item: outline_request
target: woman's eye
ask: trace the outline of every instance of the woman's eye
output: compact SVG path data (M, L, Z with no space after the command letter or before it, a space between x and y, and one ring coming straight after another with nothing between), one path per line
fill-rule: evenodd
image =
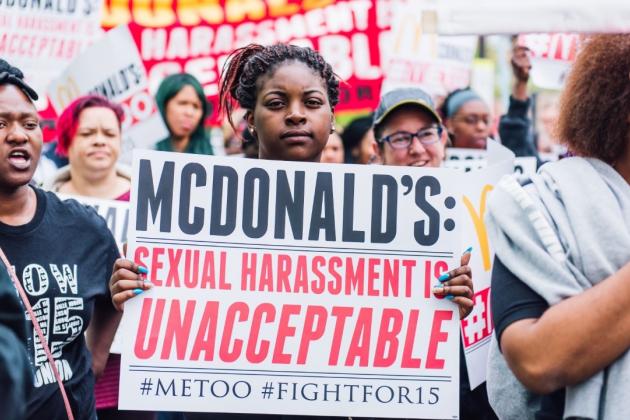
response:
M267 103L267 106L271 108L279 108L283 106L283 102L279 100L274 100L276 101L271 101Z
M310 99L306 101L306 103L308 106L317 107L322 105L322 103L320 100L316 99Z
M403 135L396 135L391 138L390 142L396 144L401 144L407 141L407 136Z

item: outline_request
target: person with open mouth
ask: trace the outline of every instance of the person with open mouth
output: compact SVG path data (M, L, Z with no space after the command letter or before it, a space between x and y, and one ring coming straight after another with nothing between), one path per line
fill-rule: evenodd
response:
M0 59L0 249L11 271L17 289L21 291L29 328L24 344L27 348L32 370L30 396L26 403L25 419L64 418L74 415L75 419L95 420L94 379L102 372L103 364L98 363L106 358L120 317L111 304L107 283L114 261L118 255L118 248L105 222L95 211L72 200L62 201L53 193L31 186L42 148L42 134L38 114L33 102L38 98L37 93L24 82L22 72Z

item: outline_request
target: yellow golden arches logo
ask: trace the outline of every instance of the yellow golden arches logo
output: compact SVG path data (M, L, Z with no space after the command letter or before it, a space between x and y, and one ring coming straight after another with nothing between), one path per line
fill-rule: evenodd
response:
M490 250L487 229L484 221L484 217L486 212L487 194L493 189L492 185L488 184L483 187L480 198L479 211L476 211L473 204L470 199L466 196L463 197L463 201L469 213L474 225L477 234L482 256L483 267L486 272L491 269Z
M57 87L55 94L56 94L56 101L60 108L60 110L64 109L76 98L81 94L80 90L77 83L72 77L68 77L64 83L60 83Z

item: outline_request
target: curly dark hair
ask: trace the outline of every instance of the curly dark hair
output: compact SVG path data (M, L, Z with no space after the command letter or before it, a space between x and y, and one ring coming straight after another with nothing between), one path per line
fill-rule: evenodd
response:
M32 102L38 99L38 94L29 85L24 82L24 76L21 70L16 67L11 66L7 61L0 59L0 85L10 84L14 85L20 89Z
M566 143L571 152L582 156L593 157L612 164L625 152L629 142L630 125L628 120L630 116L630 34L607 34L591 36L585 40L567 79L560 101L560 115L557 127L557 134L562 142Z
M328 63L322 58L320 54L311 48L280 44L269 46L264 46L256 44L250 44L231 53L223 69L221 78L219 98L220 109L227 114L228 120L233 128L232 112L236 102L244 109L250 111L254 109L256 101L257 89L256 83L261 76L269 74L275 70L279 64L289 61L298 61L304 63L322 78L326 85L329 102L333 108L337 105L339 98L339 80Z

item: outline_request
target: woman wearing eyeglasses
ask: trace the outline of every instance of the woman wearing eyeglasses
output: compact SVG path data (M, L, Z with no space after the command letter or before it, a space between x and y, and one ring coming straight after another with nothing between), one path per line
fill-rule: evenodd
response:
M485 149L487 140L491 133L491 118L490 111L488 106L479 95L470 88L458 89L449 94L444 101L441 109L444 120L444 124L447 129L453 147L462 148Z
M374 115L374 132L375 138L374 151L385 165L428 167L439 167L444 159L447 136L440 117L436 111L429 95L421 89L413 88L399 88L384 94ZM460 367L460 420L493 420L497 418L489 404L484 383L471 391L462 349L460 346L460 356L462 360ZM458 289L458 295L451 295L451 299L459 304L460 317L464 318L472 309L474 303L471 299L473 292L472 274L468 266L471 254L467 252L462 256L460 270L464 269L464 274L452 278L441 284L444 286L441 291L437 288L436 292L451 294L453 290Z
M444 159L445 153L446 135L443 129L440 118L433 107L433 103L429 95L420 89L414 88L403 88L390 91L383 96L374 116L374 133L376 141L374 145L374 152L385 165L427 167L439 167Z

